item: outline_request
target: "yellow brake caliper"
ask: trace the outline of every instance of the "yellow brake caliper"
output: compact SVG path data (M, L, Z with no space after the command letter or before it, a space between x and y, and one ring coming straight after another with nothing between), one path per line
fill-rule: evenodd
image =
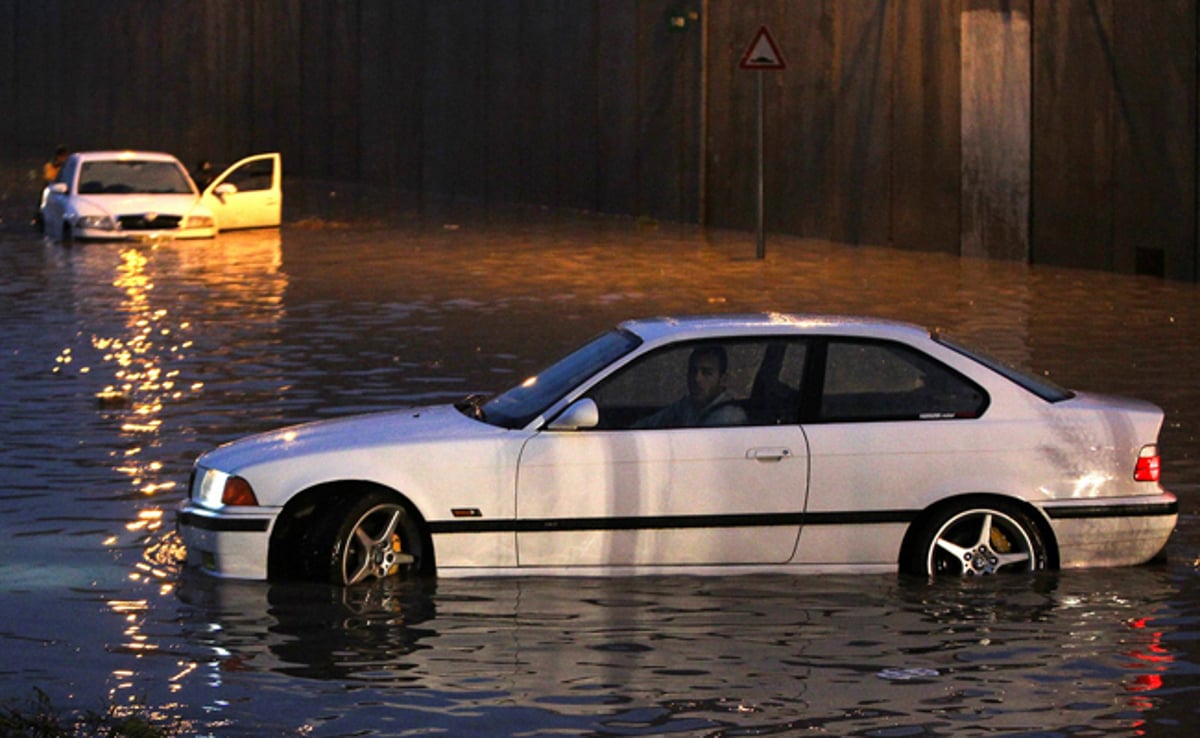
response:
M402 552L401 537L397 534L393 534L391 538L391 547L394 553L399 554ZM400 559L398 556L393 559L393 563L388 571L388 576L394 575L399 571L400 565Z
M1012 546L1010 541L998 527L992 527L989 538L992 549L998 553L1008 553L1012 551Z

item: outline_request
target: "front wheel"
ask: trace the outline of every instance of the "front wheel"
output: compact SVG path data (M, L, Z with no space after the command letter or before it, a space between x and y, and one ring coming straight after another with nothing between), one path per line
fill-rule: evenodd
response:
M351 585L368 581L421 572L423 561L422 540L418 528L405 508L391 496L381 492L371 492L358 497L329 517L325 530L316 537L319 542L312 571L316 577L337 585Z
M1006 572L1029 572L1047 569L1047 548L1035 523L1017 507L998 501L954 505L928 521L921 531L906 563L906 568L914 573L930 576L965 576L988 575Z

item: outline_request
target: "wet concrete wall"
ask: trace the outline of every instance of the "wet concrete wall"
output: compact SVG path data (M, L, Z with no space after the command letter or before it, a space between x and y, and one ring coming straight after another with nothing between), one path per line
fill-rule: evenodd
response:
M961 14L961 40L962 232L963 255L1029 260L1029 230L1031 134L1031 29L1028 0L1019 1L1002 10L987 2L968 5Z
M318 179L361 180L439 196L508 202L516 201L689 220L698 220L698 111L700 70L698 34L670 30L664 0L621 2L539 0L517 3L466 0L427 2L380 0L121 0L74 2L67 0L0 0L0 124L7 156L21 156L65 142L72 148L143 147L173 151L190 165L201 157L225 162L253 150L282 150L288 173Z
M6 158L40 155L61 141L74 148L141 147L174 151L189 164L203 157L222 162L255 150L281 150L289 175L386 185L432 197L527 203L753 228L755 75L737 64L760 24L770 27L788 66L765 73L767 229L816 238L1197 279L1197 0L1064 0L1042 3L1025 0L549 0L402 0L0 0L0 145Z
M1045 263L1151 273L1161 270L1176 278L1196 279L1197 117L1197 4L1192 0L1133 2L1123 0L1034 3L1034 48L1033 259Z

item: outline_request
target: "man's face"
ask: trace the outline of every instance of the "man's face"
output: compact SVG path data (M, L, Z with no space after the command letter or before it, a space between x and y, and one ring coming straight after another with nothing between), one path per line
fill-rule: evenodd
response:
M698 407L706 405L720 393L723 389L724 376L721 374L717 357L710 354L699 354L690 358L688 370L688 391L691 402Z

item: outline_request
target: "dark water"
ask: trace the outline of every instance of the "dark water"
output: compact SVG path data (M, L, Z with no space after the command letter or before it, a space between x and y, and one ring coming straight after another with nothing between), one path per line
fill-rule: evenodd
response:
M398 211L385 220L294 221L280 232L226 234L211 242L59 247L10 227L0 245L0 700L28 697L36 686L65 708L137 706L195 736L548 735L1193 736L1200 721L1200 538L1196 512L1200 505L1200 292L1192 285L771 237L766 260L753 259L753 236L600 217ZM1162 437L1166 486L1179 493L1184 513L1165 562L1147 567L933 584L895 576L454 580L353 590L216 581L181 570L172 520L193 457L215 444L277 425L404 404L438 402L505 386L615 321L637 315L749 310L868 313L937 327L1070 386L1152 399L1169 413Z

